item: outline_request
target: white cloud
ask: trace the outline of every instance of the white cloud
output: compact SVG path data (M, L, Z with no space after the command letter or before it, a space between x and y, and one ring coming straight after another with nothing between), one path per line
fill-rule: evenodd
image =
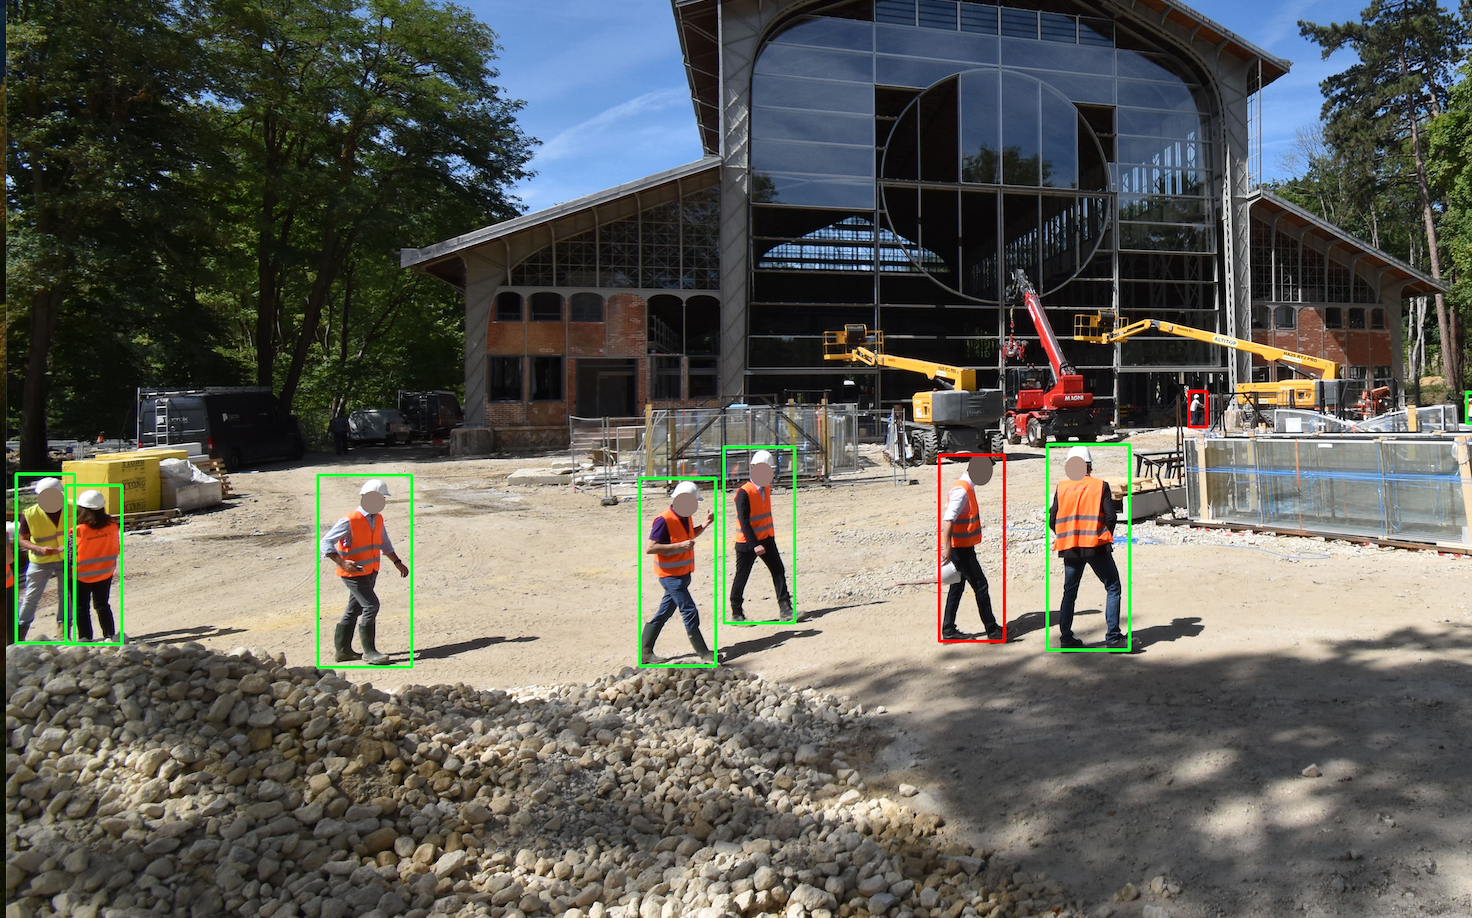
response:
M678 105L689 107L688 92L682 87L669 87L648 92L608 108L592 117L565 129L546 141L538 150L531 165L535 169L539 162L582 157L595 154L594 146L601 146L606 135L622 122L632 118L646 119L652 114ZM646 124L636 124L629 129L640 131Z

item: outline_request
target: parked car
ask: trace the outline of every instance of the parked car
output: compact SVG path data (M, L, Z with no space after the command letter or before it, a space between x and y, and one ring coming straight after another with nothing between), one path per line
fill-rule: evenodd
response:
M351 444L362 445L375 442L383 445L392 446L399 442L408 442L412 437L412 430L400 411L394 409L369 408L354 410L349 415L349 440Z
M411 426L414 436L423 439L442 438L448 436L450 430L463 425L463 412L460 404L453 393L444 390L416 391L400 390L399 395L399 409Z
M138 389L137 440L140 448L199 441L211 457L223 460L230 471L270 460L296 460L304 456L305 446L296 417L285 410L270 389L265 387L203 387L188 389Z

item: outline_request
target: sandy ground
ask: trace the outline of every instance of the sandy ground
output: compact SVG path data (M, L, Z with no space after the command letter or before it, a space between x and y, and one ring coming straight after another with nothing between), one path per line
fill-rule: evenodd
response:
M726 662L777 680L851 695L879 713L868 768L873 786L918 785L917 805L945 814L951 827L1013 863L1060 879L1094 913L1107 906L1130 918L1154 904L1175 918L1221 915L1465 915L1472 911L1472 610L1472 559L1314 541L1136 525L1129 550L1133 654L1044 651L1043 456L1017 447L1007 463L1005 529L1000 473L982 493L987 537L981 555L1000 609L1003 581L1001 544L1005 530L1007 644L938 644L935 569L936 472L921 469L918 486L895 486L885 468L871 467L860 480L798 490L795 573L799 624L717 629ZM508 473L546 460L449 460L402 448L329 456L234 477L240 497L225 508L126 539L126 632L136 640L198 640L215 647L262 646L298 662L314 661L319 586L328 635L346 594L316 554L319 473L359 476L321 479L323 527L355 505L356 484L370 474L413 474L414 530L410 540L408 479L390 479L389 532L402 555L413 549L413 581L382 574L379 647L406 662L412 582L414 669L354 673L381 686L446 682L505 687L587 680L635 662L641 541L662 500L647 494L642 520L632 491L614 508L565 487L507 487ZM1103 638L1103 590L1090 575L1080 598L1079 635L1097 647ZM710 638L713 535L706 535L693 588ZM776 614L771 584L759 565L748 592L748 614ZM671 623L658 644L665 655L689 653L679 624ZM1099 474L1120 481L1126 462L1122 450L1098 457ZM1157 874L1177 878L1184 890L1168 900L1147 890ZM1147 891L1132 903L1110 902L1127 881ZM960 615L962 628L980 629L969 593ZM777 526L789 532L790 502L779 492ZM645 615L659 598L645 566ZM1051 605L1056 610L1062 580L1054 558ZM1169 441L1144 435L1135 448L1163 448Z

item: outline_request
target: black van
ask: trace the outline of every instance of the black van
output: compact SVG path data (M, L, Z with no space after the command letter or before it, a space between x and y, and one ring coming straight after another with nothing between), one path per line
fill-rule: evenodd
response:
M207 387L195 389L138 389L138 442L140 447L165 446L174 443L200 442L211 457L222 459L230 471L265 461L285 459L296 460L304 456L305 446L296 418L285 411L271 390L265 387Z
M398 409L410 426L413 437L425 439L448 437L450 430L463 425L463 411L454 394L446 390L416 391L400 390Z

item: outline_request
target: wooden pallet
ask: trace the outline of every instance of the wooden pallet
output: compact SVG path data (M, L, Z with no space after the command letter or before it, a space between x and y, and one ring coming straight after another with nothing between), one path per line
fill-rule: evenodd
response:
M148 511L125 514L124 521L126 531L130 531L174 524L184 521L184 514L179 509L169 509L165 510Z
M210 476L218 479L222 485L222 499L228 500L238 496L233 490L223 461L212 458L191 460L195 466Z

